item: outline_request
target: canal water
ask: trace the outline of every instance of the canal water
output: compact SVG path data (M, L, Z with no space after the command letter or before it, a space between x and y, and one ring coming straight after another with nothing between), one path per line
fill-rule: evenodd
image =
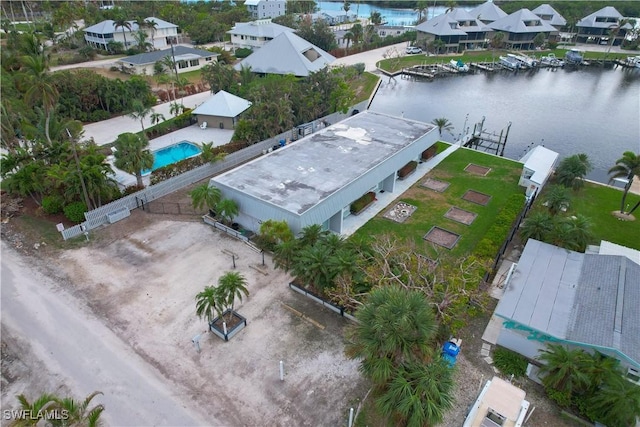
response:
M442 117L446 118L455 126L451 132L445 132L442 139L451 142L460 138L466 128L473 130L474 125L485 117L484 130L498 134L512 122L504 154L507 158L518 159L534 145L541 144L565 157L576 153L587 153L594 167L587 178L601 182L608 182L607 171L626 150L640 153L640 69L604 69L593 65L576 69L547 70L484 73L437 78L432 81L419 81L398 76L394 78L385 77L370 106L372 110L426 122Z
M387 25L406 26L414 26L418 16L418 12L411 9L387 8L376 6L375 3L366 3L354 1L350 1L350 5L349 14L355 14L362 19L368 19L372 12L379 12L383 20ZM316 1L318 11L328 11L344 13L344 2ZM441 6L433 7L432 4L428 4L427 13L429 19L445 12L446 8Z

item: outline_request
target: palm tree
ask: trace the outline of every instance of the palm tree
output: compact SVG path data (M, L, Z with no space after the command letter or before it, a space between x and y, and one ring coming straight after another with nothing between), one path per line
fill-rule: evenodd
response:
M54 427L71 426L80 426L97 427L101 425L100 417L105 408L101 403L89 409L89 405L96 396L103 394L102 392L96 391L80 402L68 397L63 398L50 394L45 393L33 402L29 402L25 395L21 394L17 396L21 409L29 412L35 419L28 417L18 419L11 424L13 426L31 426L40 425L39 420L47 420L48 424ZM66 413L66 418L56 418L54 414L58 414Z
M427 1L425 0L420 0L416 2L416 6L414 10L418 15L417 22L416 20L416 25L421 23L427 20L428 8Z
M301 247L313 246L314 245L328 234L328 231L322 229L322 226L318 224L315 224L305 227L301 230L299 238Z
M432 120L431 124L435 125L438 128L440 137L442 137L442 133L444 129L444 131L448 131L450 132L454 128L452 123L447 119L443 117L441 118L437 118L433 120Z
M554 216L563 209L567 209L570 199L567 189L565 187L558 185L552 185L546 193L544 200L544 204L548 209L549 213Z
M369 19L371 24L375 26L378 25L380 25L382 22L382 15L377 11L372 11Z
M154 20L145 19L145 27L151 29L151 41L152 49L155 50L155 35L157 30L158 24L158 22Z
M349 45L352 40L353 40L354 36L352 32L348 31L344 34L343 38L346 42L346 51L348 52Z
M160 123L161 121L165 121L166 119L163 114L154 112L153 111L150 115L150 119L153 126L154 125Z
M196 300L196 315L201 318L205 318L210 325L217 313L220 318L224 311L222 302L220 297L220 293L216 287L211 286L207 286L204 290L198 293L195 298Z
M249 292L247 288L247 283L246 278L239 273L240 272L228 272L219 278L218 283L218 288L223 289L226 296L227 307L233 312L234 310L234 305L236 298L242 301L242 295L249 297Z
M45 116L45 133L48 143L53 144L49 132L49 127L52 113L58 100L59 94L51 78L50 74L47 73L48 67L46 60L42 55L24 56L22 60L25 72L24 76L27 78L28 89L25 93L25 100L32 104L38 102L42 103Z
M562 160L556 169L555 174L555 178L558 183L566 187L569 187L575 190L579 190L584 184L584 178L588 172L592 169L591 163L586 154L583 153L570 156Z
M56 408L58 398L55 395L44 393L37 399L32 402L29 402L25 395L21 394L17 396L18 401L20 404L20 409L27 411L31 414L33 414L32 417L19 418L12 423L12 426L18 427L27 426L36 426L39 420L44 419L45 414L50 411ZM29 419L34 418L36 419Z
M172 102L170 105L170 113L177 117L178 115L182 113L184 107L176 102Z
M128 42L127 44L125 29L126 29L131 32L132 26L131 22L126 20L126 19L127 18L122 15L115 17L114 22L114 29L116 30L121 27L124 40L124 50L128 49Z
M285 272L289 272L293 266L296 258L300 249L299 241L294 239L289 240L278 243L274 250L274 254L273 259L275 267L284 270Z
M412 362L404 364L399 368L393 378L385 389L376 400L376 406L381 414L392 420L394 425L415 426L431 426L439 424L443 421L445 413L452 407L454 402L453 391L454 382L453 377L453 371L442 358L437 358L429 363Z
M144 185L142 179L142 171L152 169L155 158L149 149L149 143L147 139L132 133L124 133L119 135L115 143L116 152L114 165L118 168L124 171L135 175L137 180L138 187L142 188Z
M494 33L489 43L490 46L492 51L492 61L495 61L495 51L496 49L500 49L503 47L504 43L505 33L499 31Z
M543 374L542 381L545 388L553 390L569 395L585 390L589 384L589 379L587 373L587 368L590 362L590 356L581 349L568 350L565 346L558 344L549 344L547 349L543 350L538 359L546 363L539 370Z
M624 213L624 209L626 198L631 187L634 177L640 175L640 154L636 154L630 151L626 151L621 158L616 161L616 165L609 169L610 182L617 178L625 178L627 182L626 182L621 202L620 213ZM638 207L636 206L627 213L630 213Z
M609 375L598 392L593 395L588 401L591 414L595 416L596 420L601 422L609 426L632 426L636 425L640 416L640 387L628 381L621 375Z
M135 120L139 120L142 128L143 135L145 135L144 120L149 115L154 111L149 107L145 106L141 101L135 100L132 104L132 111L127 116Z
M238 215L239 211L238 204L232 199L221 199L216 205L216 210L217 212L227 224L231 224L234 217Z
M520 229L521 236L524 240L533 239L541 241L546 241L548 235L553 229L554 218L547 212L537 212L531 214L523 223Z
M582 252L586 249L587 245L594 240L594 235L592 231L592 223L588 218L581 214L577 214L574 216L566 219L571 248L572 249Z
M321 291L329 287L333 284L333 280L335 276L334 272L330 267L329 263L331 256L331 251L329 247L321 244L311 246L303 247L295 257L291 270L292 274L298 278L306 285L313 285L317 290Z
M362 39L364 31L362 25L359 23L357 23L351 26L350 32L352 33L352 37L354 45L356 44Z
M214 147L212 142L208 143L203 143L199 145L201 150L201 154L200 155L202 159L205 163L212 163L224 160L227 154L223 152L217 152Z
M192 200L192 205L195 209L199 210L205 207L210 210L216 207L222 199L222 194L219 188L211 186L207 183L204 183L190 190L189 195Z
M437 325L433 311L422 292L404 289L398 286L385 286L372 289L364 305L357 310L355 316L358 321L348 332L347 353L349 357L362 359L360 370L377 385L384 385L393 378L396 369L408 362L425 363L432 353L432 345L437 329Z

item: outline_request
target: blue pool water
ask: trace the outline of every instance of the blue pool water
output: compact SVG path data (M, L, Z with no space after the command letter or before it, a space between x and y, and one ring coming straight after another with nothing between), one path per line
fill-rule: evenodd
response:
M160 168L177 162L187 158L195 156L201 153L201 149L197 146L187 141L182 141L182 142L169 146L154 152L154 163L151 170L143 170L141 175L146 175Z

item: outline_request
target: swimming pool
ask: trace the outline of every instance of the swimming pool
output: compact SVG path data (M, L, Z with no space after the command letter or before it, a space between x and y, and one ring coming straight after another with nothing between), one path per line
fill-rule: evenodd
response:
M154 162L151 170L143 170L141 175L146 175L157 169L200 154L201 150L198 146L188 141L181 141L181 142L161 149L153 152L154 158Z

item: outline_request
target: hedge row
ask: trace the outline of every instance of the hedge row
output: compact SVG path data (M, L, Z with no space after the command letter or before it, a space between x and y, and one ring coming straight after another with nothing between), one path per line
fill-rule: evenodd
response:
M398 175L400 179L405 177L414 171L417 167L417 162L413 160L409 162L398 171Z
M522 194L514 194L507 200L504 208L500 211L491 227L487 231L484 237L477 245L473 253L479 257L493 259L497 254L500 248L508 234L514 221L523 208L525 196Z
M195 119L192 115L192 109L185 108L183 113L173 118L168 119L145 130L145 134L148 139L153 139L189 126L195 123Z
M367 207L370 203L374 201L377 193L372 192L368 192L358 199L351 204L350 208L351 214L357 214Z

